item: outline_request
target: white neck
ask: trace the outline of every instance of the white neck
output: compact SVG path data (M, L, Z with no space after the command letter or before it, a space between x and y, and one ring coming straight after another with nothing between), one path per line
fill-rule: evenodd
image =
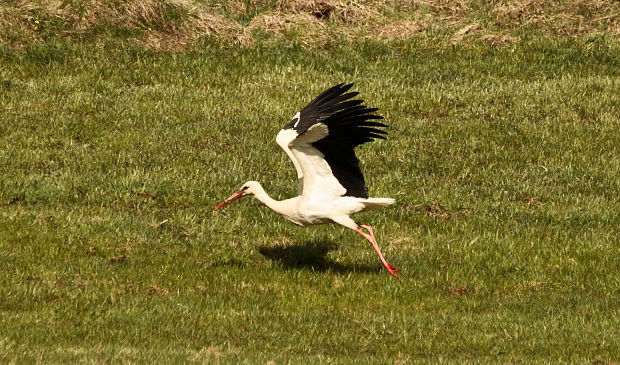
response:
M287 215L288 211L288 204L286 204L286 201L279 201L272 198L268 195L260 184L257 184L253 190L253 193L256 198L268 207L274 211L280 214Z

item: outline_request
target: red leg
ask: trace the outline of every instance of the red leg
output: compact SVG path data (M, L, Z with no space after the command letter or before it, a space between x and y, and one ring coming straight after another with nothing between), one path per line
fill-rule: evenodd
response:
M361 229L355 229L355 231L361 235L369 241L378 255L383 265L388 271L392 276L399 277L396 272L400 270L391 264L387 262L383 256L374 236L372 227L365 225L360 225L361 227L367 229L368 233L363 232Z

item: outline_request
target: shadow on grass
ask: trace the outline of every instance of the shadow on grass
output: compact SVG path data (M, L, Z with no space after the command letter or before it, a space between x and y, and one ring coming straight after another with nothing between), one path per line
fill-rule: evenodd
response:
M279 262L285 269L302 269L320 272L327 272L327 271L339 273L364 272L370 273L379 272L382 268L378 265L359 265L355 264L351 265L338 263L331 260L326 257L328 252L338 248L335 243L327 241L319 241L317 242L306 242L283 246L262 246L258 248L261 255L271 260Z

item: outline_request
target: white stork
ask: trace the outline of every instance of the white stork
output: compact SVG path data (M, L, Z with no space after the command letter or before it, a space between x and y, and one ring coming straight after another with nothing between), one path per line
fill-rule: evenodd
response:
M256 180L247 182L236 192L217 206L216 210L241 197L252 195L268 207L293 223L303 227L316 224L337 223L353 230L361 235L371 243L385 268L396 278L398 269L385 260L377 243L371 226L356 223L350 216L355 213L375 209L395 203L393 198L369 198L368 191L354 151L354 147L377 138L383 139L386 132L375 127L388 127L384 124L374 121L384 117L373 114L378 108L368 108L362 104L364 100L349 100L359 94L355 92L347 92L354 84L338 84L322 93L299 112L278 134L276 140L293 162L297 171L299 186L299 196L281 201L273 200Z

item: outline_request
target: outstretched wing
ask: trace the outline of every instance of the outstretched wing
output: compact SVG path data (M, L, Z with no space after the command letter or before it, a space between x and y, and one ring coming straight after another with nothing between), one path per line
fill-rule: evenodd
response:
M299 112L280 132L276 140L293 161L297 170L299 179L302 184L300 194L306 197L311 196L315 199L325 198L330 199L340 196L369 197L364 178L359 166L359 161L354 152L354 148L360 144L377 139L385 139L386 132L376 127L387 127L384 123L373 121L384 118L373 113L379 109L363 106L363 100L351 99L359 94L355 92L347 92L354 84L338 84L322 93Z

